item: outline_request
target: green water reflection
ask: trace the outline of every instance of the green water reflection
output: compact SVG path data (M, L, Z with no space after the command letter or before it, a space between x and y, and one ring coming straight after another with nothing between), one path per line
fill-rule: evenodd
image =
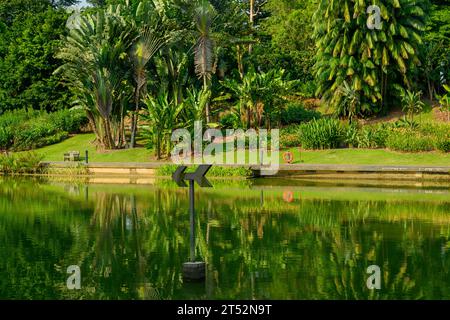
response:
M169 181L147 186L125 185L90 185L18 179L2 179L0 183L0 299L7 299L450 299L450 194L448 189L354 188L331 186L298 185L294 187L254 185L250 182L217 184L214 189L197 191L197 257L207 262L207 277L204 283L184 283L180 269L189 256L189 222L187 190L175 188ZM369 290L366 286L366 268L372 264L380 265L382 273L382 290ZM67 269L69 265L79 265L82 273L81 290L66 289Z

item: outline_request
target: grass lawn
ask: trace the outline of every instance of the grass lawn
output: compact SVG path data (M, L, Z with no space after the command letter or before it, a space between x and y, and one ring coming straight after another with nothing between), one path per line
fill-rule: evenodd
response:
M421 165L444 166L450 166L450 154L446 154L437 152L417 153L403 153L384 150L360 149L342 149L311 151L301 151L297 148L288 149L294 153L294 163L329 164L347 164L370 165ZM152 151L145 148L140 148L102 152L97 152L94 145L91 143L94 139L94 134L81 134L70 138L60 143L35 150L37 153L44 154L44 161L62 161L64 153L70 151L80 151L81 155L84 156L84 151L89 150L89 162L151 162L155 161ZM281 158L284 151L280 151Z
M419 153L405 153L390 151L382 149L339 149L312 151L301 151L297 148L288 149L294 154L294 163L332 164L345 164L368 165L420 165L443 166L450 166L450 153L431 152ZM281 150L281 155L284 153Z
M44 161L64 161L64 153L71 151L79 151L82 158L84 158L85 150L88 150L89 154L89 162L153 162L152 151L145 148L128 149L112 151L98 152L92 142L95 138L95 134L79 134L60 143L34 150L38 153L44 155Z

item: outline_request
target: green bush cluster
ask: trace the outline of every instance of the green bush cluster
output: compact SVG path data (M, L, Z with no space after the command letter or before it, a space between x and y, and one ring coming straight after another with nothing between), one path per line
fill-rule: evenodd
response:
M415 130L409 129L394 129L389 135L386 141L386 147L392 150L398 151L413 152L431 151L434 150L434 142L431 136L423 135Z
M436 149L442 152L446 152L444 153L450 152L450 138L440 138L442 139L438 139L435 144Z
M322 116L318 111L306 109L302 103L292 102L287 105L281 112L281 124L284 125L295 124L299 124L304 122L308 122L314 119L318 119Z
M394 126L386 142L386 147L392 150L410 152L432 151L436 150L444 152L450 152L450 125L442 124L427 124L417 125L419 124L409 127L404 127Z
M444 124L422 124L412 123L406 126L397 123L392 124L390 133L386 140L386 147L392 150L399 151L412 152L431 151L436 150L444 152L450 152L450 125Z
M80 128L87 123L87 119L83 111L79 110L61 110L53 113L49 113L31 110L18 110L9 112L0 116L0 149L5 150L12 150L17 151L33 149L47 145L57 143L67 138L69 134L79 132Z
M250 177L254 174L249 168L241 167L233 167L213 166L210 170L207 175L210 177ZM176 170L178 166L176 165L165 165L157 168L157 176L171 176ZM189 167L187 172L194 172L197 167Z
M300 136L301 146L305 149L329 149L341 147L345 141L345 129L339 120L331 118L323 118L318 120L315 119L310 122L300 125L299 132L300 130Z
M0 154L0 172L3 174L12 174L35 173L42 172L43 168L40 164L44 156L31 152L25 152L27 153L9 154Z
M349 125L345 125L335 119L328 118L324 118L319 120L314 120L308 123L297 126L289 126L282 129L280 136L280 148L302 147L305 149L326 149L342 147L361 148L387 148L394 151L415 152L420 152L437 150L444 152L450 152L450 125L424 124L405 125L404 122L386 123L375 125L360 126L355 123Z
M360 148L384 148L386 145L386 140L391 130L389 126L385 124L372 126L366 126L360 127L356 124L351 124L345 128L345 142L349 147Z
M291 126L283 127L280 131L280 137L279 141L280 145L280 148L284 149L285 148L297 147L301 145L300 130L300 126L298 125L289 125Z

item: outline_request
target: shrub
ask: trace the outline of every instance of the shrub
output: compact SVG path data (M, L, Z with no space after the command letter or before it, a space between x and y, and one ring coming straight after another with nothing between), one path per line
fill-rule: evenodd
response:
M35 120L26 122L18 127L14 134L13 150L28 150L37 147L37 142L42 139L49 136L56 135L57 131L55 124L42 117L43 118L36 118Z
M313 98L315 97L315 93L317 89L317 86L315 81L309 81L305 82L301 82L298 87L298 93L301 97L306 98Z
M419 125L417 122L413 120L409 120L405 118L403 118L398 120L394 123L391 125L395 128L403 128L416 129L420 126Z
M56 112L48 114L49 120L54 123L56 128L61 131L64 131L70 133L76 133L80 132L81 127L82 127L88 123L88 120L84 111L80 110L61 110Z
M444 152L450 152L450 138L441 138L436 141L436 145L435 146L437 150Z
M302 122L308 122L314 119L318 119L322 116L320 113L314 110L310 110L306 109L302 103L291 103L286 106L286 108L281 111L281 123L284 125L304 123Z
M66 132L58 132L53 135L43 137L34 142L32 148L38 148L58 143L62 141L63 141L69 137L69 134Z
M240 121L237 115L233 113L228 113L221 117L221 118L219 122L221 127L224 129L237 129L239 126Z
M362 128L357 137L358 144L358 148L384 148L386 145L386 141L389 135L390 129L385 125L380 125L376 126L366 126Z
M345 131L341 123L337 119L329 118L323 118L315 121L315 119L308 123L302 124L300 127L300 138L302 147L306 149L328 149L340 147L345 141Z
M386 145L389 149L397 151L414 152L428 151L432 151L435 145L435 141L432 136L422 134L410 129L395 129L388 136L386 141Z
M87 118L82 110L62 110L48 114L49 113L30 110L15 110L17 111L8 112L0 116L0 149L6 150L11 149L16 151L27 150L59 142L67 138L69 133L74 133L79 132L81 127L88 123Z
M0 151L1 149L5 150L10 148L13 142L13 135L10 127L8 126L6 127L0 127Z
M283 148L298 147L301 145L301 140L299 126L297 125L293 125L282 128L280 131L280 137L279 141L280 145L280 148L285 149Z
M357 124L355 123L353 123L346 127L345 132L345 143L350 147L358 147L358 141L359 129Z
M301 139L299 134L287 134L280 137L280 148L284 149L285 148L297 147L301 145Z
M241 167L233 167L213 166L208 173L208 177L243 177L247 178L252 176L253 172L249 168ZM176 165L165 165L157 168L157 176L171 176L176 170L178 166ZM194 172L197 168L192 167L188 168L188 172Z
M43 157L33 152L25 152L27 153L13 154L6 154L0 155L0 171L4 174L34 173L41 172L43 169L40 163Z

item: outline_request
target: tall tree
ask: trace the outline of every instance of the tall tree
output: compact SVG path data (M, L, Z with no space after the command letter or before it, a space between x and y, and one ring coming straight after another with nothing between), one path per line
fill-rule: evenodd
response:
M100 146L106 149L122 148L125 144L124 119L125 109L131 89L130 82L130 67L127 55L131 48L136 35L123 18L110 10L100 10L96 13L80 17L80 24L71 30L58 56L66 62L58 71L69 85L77 98L78 105L86 111Z
M267 12L271 15L261 22L261 30L262 38L268 37L267 41L262 41L255 49L255 53L258 63L264 70L281 68L286 70L287 74L293 79L302 79L302 81L312 81L314 77L312 70L316 50L313 38L313 32L312 17L317 8L318 0L269 0L265 8Z
M49 2L45 1L27 2L27 0L18 0L6 1L0 0L0 113L6 109L14 109L28 107L39 109L53 110L66 107L69 99L69 91L61 83L57 77L53 75L53 71L63 63L53 57L61 44L61 38L66 32L65 25L68 14L65 10L52 8Z
M421 32L424 28L425 13L424 8L427 0L416 1L408 0L383 0L371 1L361 0L354 2L347 0L321 0L314 16L314 21L316 45L318 50L315 71L318 87L317 93L322 96L324 101L334 107L338 106L344 98L340 89L345 81L360 95L361 107L356 113L362 115L376 114L387 106L387 102L395 99L396 90L402 85L408 88L412 87L411 78L412 72L420 63L418 56L418 49L422 41ZM368 6L376 4L381 10L381 30L367 28L367 22L369 16L367 12ZM340 116L349 116L344 109Z
M445 81L450 81L450 1L433 0L430 7L430 14L426 26L426 31L424 34L424 44L421 49L421 56L423 64L418 73L419 80L423 80L428 93L429 100L433 100L436 94L440 91L440 93L445 92L442 86Z
M205 91L209 90L209 81L210 81L215 68L214 63L214 43L211 37L211 26L215 13L212 7L208 1L203 0L200 5L196 10L196 14L195 18L198 31L198 39L195 48L195 71L199 78L203 79L203 90ZM209 124L210 120L209 104L206 104L206 120Z

